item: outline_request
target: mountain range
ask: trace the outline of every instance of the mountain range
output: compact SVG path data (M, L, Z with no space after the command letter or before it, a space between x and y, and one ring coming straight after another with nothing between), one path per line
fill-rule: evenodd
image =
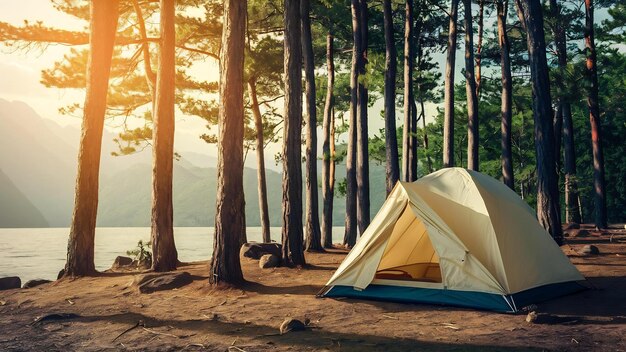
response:
M70 126L64 127L51 120L43 118L25 103L0 99L0 219L0 227L68 227L71 221L80 129ZM148 147L142 152L127 156L115 157L110 154L117 148L113 141L114 133L104 131L100 173L99 202L97 225L104 227L141 227L150 225L151 183L151 151ZM217 161L215 157L191 151L177 151L182 157L174 162L174 181L173 185L175 226L213 226L215 215ZM257 184L257 170L246 167L244 171L244 191L246 199L246 226L260 226ZM272 226L281 226L282 175L271 168L266 168L270 221ZM384 167L372 163L371 170L371 192L372 214L378 209L384 200ZM333 223L337 226L343 225L345 214L345 198L335 198ZM345 165L337 165L337 176L340 180L345 174ZM320 192L320 214L322 209Z

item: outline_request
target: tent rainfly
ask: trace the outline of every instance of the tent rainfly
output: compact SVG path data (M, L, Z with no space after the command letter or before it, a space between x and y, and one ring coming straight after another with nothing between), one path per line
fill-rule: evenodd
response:
M413 183L398 182L376 216L319 295L325 297L349 297L402 302L415 302L450 305L514 313L528 305L585 289L581 282L584 278L563 253L547 232L539 225L534 212L516 193L497 180L480 173L460 168L447 168L426 176Z

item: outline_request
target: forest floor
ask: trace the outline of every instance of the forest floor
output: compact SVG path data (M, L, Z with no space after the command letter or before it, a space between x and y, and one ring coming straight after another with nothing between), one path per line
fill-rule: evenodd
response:
M323 254L307 254L308 267L304 269L259 269L256 260L241 258L244 274L249 283L242 288L212 289L207 284L208 262L200 262L184 265L178 270L190 272L194 277L193 283L176 290L142 294L132 284L135 274L105 273L101 277L59 281L30 289L0 291L0 351L109 351L118 350L141 351L285 351L524 351L531 350L570 351L626 351L626 231L622 227L603 234L597 232L569 237L562 248L587 279L592 289L537 305L534 310L554 318L548 323L526 323L526 313L505 314L442 306L387 303L352 299L321 299L315 297L345 256L345 251L336 250ZM310 320L311 330L278 335L278 328L286 317ZM74 313L78 316L37 324L30 324L38 317L55 313ZM600 255L583 256L577 252L587 243L599 247Z

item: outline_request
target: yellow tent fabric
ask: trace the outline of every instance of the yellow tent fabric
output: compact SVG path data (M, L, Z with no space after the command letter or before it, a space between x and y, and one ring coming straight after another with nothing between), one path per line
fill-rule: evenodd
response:
M480 173L460 168L447 168L428 175L413 183L398 183L372 222L329 281L326 286L348 286L358 290L364 290L371 284L487 293L509 295L545 285L585 280L538 222L531 208L510 189L497 180Z

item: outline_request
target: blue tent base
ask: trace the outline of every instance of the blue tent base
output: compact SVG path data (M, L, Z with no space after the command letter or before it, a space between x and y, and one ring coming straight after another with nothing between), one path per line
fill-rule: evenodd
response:
M401 286L380 285L372 284L363 290L357 290L349 286L333 286L320 295L326 297L345 297L405 303L421 303L462 307L495 311L500 312L516 312L525 306L583 290L586 288L575 281L555 284L546 285L509 295L504 295L479 292L442 289L420 288Z

